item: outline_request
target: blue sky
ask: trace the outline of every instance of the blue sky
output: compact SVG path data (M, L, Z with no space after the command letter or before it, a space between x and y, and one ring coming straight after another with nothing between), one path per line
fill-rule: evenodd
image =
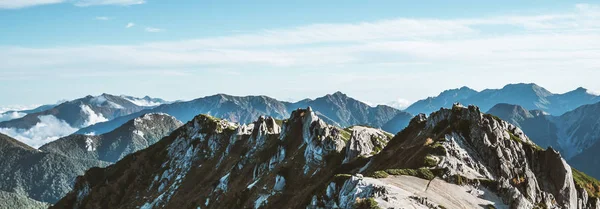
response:
M140 96L148 95L172 100L196 98L216 93L239 95L262 94L285 100L293 100L319 96L339 90L369 103L409 102L435 95L445 89L469 86L476 89L499 88L508 83L535 82L554 92L563 92L582 86L592 90L600 90L600 85L595 78L600 77L600 2L583 1L451 1L351 1L211 1L96 0L0 0L0 106L53 103L59 100L106 93Z

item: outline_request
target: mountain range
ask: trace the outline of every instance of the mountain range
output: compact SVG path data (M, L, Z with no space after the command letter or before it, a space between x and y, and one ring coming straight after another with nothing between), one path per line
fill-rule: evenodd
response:
M529 84L522 83L518 84L509 84L500 89L486 89L480 92L466 87L455 89L447 90L434 97L430 97L416 102L409 106L405 111L415 115L421 113L427 114L437 110L441 107L450 107L454 103L470 104L479 106L482 110L487 111L491 109L494 105L501 103L515 104L531 110L541 110L552 115L561 115L583 105L596 103L600 102L600 96L590 93L586 88L578 88L572 91L561 94L555 94L550 92L544 88L535 84Z
M570 167L556 150L538 147L517 127L488 114L484 114L476 107L455 105L450 109L442 109L427 116L421 114L411 120L409 126L391 139L365 127L358 127L349 131L326 123L312 108L294 110L288 118L280 122L270 117L260 117L250 125L241 125L206 115L199 115L154 145L128 156L107 168L92 168L76 179L74 190L50 208L315 208L386 208L399 206L415 208L599 208L598 190L599 182ZM363 156L355 153L370 153Z
M49 203L54 203L72 189L76 177L92 167L104 167L117 161L127 155L150 146L183 124L167 114L146 114L139 118L133 119L122 126L106 134L94 136L78 135L71 135L57 140L36 149L5 135L0 134L0 159L3 163L0 169L0 195L0 208L23 208L18 205L28 205L25 208L44 208Z
M478 91L465 87L444 91L437 96L418 101L404 111L384 105L371 106L340 92L296 102L287 102L264 96L236 96L219 94L188 101L169 102L151 97L140 98L105 94L81 98L55 105L46 105L30 110L6 112L18 118L0 123L0 147L0 161L6 162L0 170L0 197L0 208L45 208L55 203L54 208L259 208L366 208L405 206L415 208L600 208L600 182L594 179L600 177L598 152L600 148L600 98L583 88L562 94L554 94L535 84L509 84L502 88ZM480 105L466 107L459 103Z
M80 128L86 127L101 122L138 112L145 109L153 107L147 105L154 105L166 103L164 100L151 98L150 97L138 98L127 96L116 96L108 94L103 94L98 96L90 96L65 102L57 105L46 105L30 111L22 112L27 114L20 118L7 121L0 122L0 132L10 135L34 147L38 147L48 142L75 132Z
M153 112L161 112L166 113L175 117L181 121L188 121L198 114L208 114L215 117L224 118L233 122L246 123L250 123L256 118L263 115L270 116L278 119L282 119L286 117L293 111L299 108L305 108L309 106L313 108L321 118L329 123L342 127L346 127L354 125L366 125L379 128L382 128L386 131L394 133L399 131L407 125L412 115L385 105L380 105L372 107L358 100L352 98L340 92L335 93L314 99L306 99L294 103L284 102L265 96L247 96L241 97L222 94L213 95L184 102L177 102L163 105L150 109L143 110L136 113L116 118L107 122L103 122L81 129L77 133L83 134L90 133L103 133L112 130L127 121L142 114Z

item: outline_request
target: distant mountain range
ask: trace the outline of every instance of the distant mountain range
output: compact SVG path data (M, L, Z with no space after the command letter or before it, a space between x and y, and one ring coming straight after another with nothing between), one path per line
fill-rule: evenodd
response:
M97 123L111 120L118 117L127 115L138 112L145 109L154 107L156 105L168 103L163 100L148 97L138 98L127 96L116 96L108 94L103 94L98 96L89 96L55 105L46 105L32 110L18 112L22 114L27 113L23 117L7 121L0 122L0 132L10 135L30 145L36 147L60 137L68 135L75 132L80 128L89 126Z
M181 101L170 103L160 99L148 97L140 98L104 94L95 97L91 96L63 103L56 106L46 106L30 111L23 118L0 122L0 131L36 147L60 137L75 132L79 134L102 134L113 130L128 121L147 113L162 112L172 115L181 121L188 121L198 114L208 114L235 122L248 123L260 115L266 115L281 119L285 118L295 109L311 106L324 121L342 127L357 125L365 125L382 129L393 134L403 129L413 115L433 112L442 107L450 107L453 103L474 104L487 111L495 105L500 103L515 104L531 110L539 110L552 115L561 115L582 105L600 102L600 97L583 88L562 94L554 94L535 84L510 84L500 89L487 89L480 92L466 87L444 91L437 96L418 101L411 105L404 111L383 105L371 107L365 103L338 92L314 99L307 99L296 102L287 102L264 96L235 96L220 94L204 97L189 101Z
M600 165L599 149L600 145L600 103L585 105L558 116L549 115L540 110L528 110L518 105L500 104L493 107L488 113L519 126L532 140L542 147L546 147L550 146L560 151L562 155L578 169L598 178L600 178L600 170L597 169Z
M12 110L4 112L0 112L0 122L16 119L20 118L28 114L40 112L50 109L51 109L57 105L54 104L52 105L44 105L37 107L33 109L25 110Z
M57 140L36 149L5 135L0 134L0 161L4 163L0 167L0 208L15 208L11 206L26 204L30 208L45 208L49 205L42 202L54 203L63 196L71 189L76 177L82 174L88 169L94 167L104 167L115 162L129 154L145 148L153 144L183 124L173 117L163 114L148 114L132 120L111 132L99 136L72 135Z
M72 127L85 127L100 122L108 121L117 117L122 116L141 111L150 106L141 106L134 103L142 104L138 101L146 101L142 99L137 99L133 100L132 97L124 97L105 94L98 96L87 96L83 98L65 102L53 107L47 106L39 111L34 110L29 113L25 117L9 121L0 122L0 127L6 128L29 129L40 122L39 116L51 116L64 121Z
M515 104L531 110L541 110L552 115L561 115L583 105L600 102L600 96L590 93L586 88L581 88L562 94L555 94L535 84L522 84L510 84L505 86L501 89L487 89L480 92L474 90L467 87L448 90L443 92L437 96L418 101L408 107L405 111L414 114L424 113L427 114L437 110L441 107L450 107L453 103L458 102L467 105L473 104L479 106L482 110L487 111L491 109L494 105L501 103Z
M412 115L385 105L381 105L372 107L362 102L352 98L340 92L335 93L314 99L306 99L293 103L280 101L266 96L247 96L241 97L222 94L215 95L184 102L177 102L163 105L150 109L144 110L130 115L122 116L106 122L102 122L85 128L80 129L77 133L83 134L90 133L104 133L112 130L125 122L142 114L154 112L161 112L166 113L175 117L181 121L188 121L198 114L208 114L215 117L224 118L233 122L244 123L251 123L253 119L263 115L270 116L280 119L288 117L292 111L301 108L312 107L321 118L329 123L342 127L346 127L354 125L366 125L379 128L384 128L384 130L392 133L396 133L404 128L412 117Z

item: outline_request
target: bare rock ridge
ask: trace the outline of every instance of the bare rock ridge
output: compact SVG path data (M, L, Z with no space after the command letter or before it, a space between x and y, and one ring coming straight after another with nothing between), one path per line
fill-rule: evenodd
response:
M51 208L329 208L371 208L378 205L384 208L475 208L479 207L510 208L532 208L536 207L563 208L598 208L598 195L585 186L596 181L592 178L582 179L579 172L570 168L558 152L551 149L544 150L536 145L517 127L490 115L481 113L478 107L454 105L452 109L442 109L428 116L420 115L413 118L408 127L389 140L385 132L365 127L355 127L345 130L325 123L311 108L294 110L288 119L281 121L268 117L262 117L249 125L241 125L205 115L199 115L171 134L148 148L127 156L112 166L91 169L77 179L74 189Z
M521 106L508 104L497 104L488 112L519 127L537 144L543 147L550 146L559 151L563 157L572 165L576 168L597 178L600 177L600 173L597 168L600 163L596 158L600 145L600 121L598 114L600 111L600 103L599 103L579 107L560 116L552 116L540 110L527 110Z

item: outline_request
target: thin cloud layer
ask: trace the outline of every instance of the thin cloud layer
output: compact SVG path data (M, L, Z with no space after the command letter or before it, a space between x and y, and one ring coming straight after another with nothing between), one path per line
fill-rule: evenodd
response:
M163 29L151 27L146 27L145 30L147 32L153 32L151 33L162 32L163 30Z
M19 9L36 6L65 3L71 3L76 6L83 7L91 6L110 5L126 6L133 5L142 4L146 2L143 0L2 0L0 3L0 9Z
M74 5L84 7L90 6L109 5L114 5L125 6L143 4L146 2L143 0L78 0L74 2Z
M136 45L123 45L39 48L3 47L0 56L5 61L0 66L7 69L79 68L83 66L101 65L106 68L157 67L188 67L213 65L238 66L247 64L277 66L291 66L300 67L345 64L405 62L406 61L428 63L446 61L526 64L531 60L537 61L542 60L550 61L587 62L583 67L597 67L600 54L600 9L592 5L577 5L574 12L562 14L523 16L503 16L484 18L444 20L428 19L409 19L405 18L353 24L319 24L283 29L276 29L238 35L182 41L152 43ZM483 27L505 25L519 27L517 32L499 35L488 33ZM147 32L160 32L162 29L146 27ZM125 28L133 27L134 23L128 23Z
M496 87L513 82L534 82L548 86L553 83L553 90L570 90L575 85L583 85L591 89L600 89L600 85L589 80L600 75L600 18L600 9L597 5L577 4L560 12L541 14L502 15L481 17L436 19L428 18L399 18L375 21L338 24L316 24L234 33L227 35L200 38L188 40L153 42L137 44L37 47L3 46L0 50L0 69L7 69L0 72L0 81L55 79L89 79L93 77L117 78L121 82L123 77L155 77L159 74L180 75L183 89L193 84L188 79L201 77L207 84L214 78L237 82L241 85L251 85L261 82L235 79L233 75L211 74L208 69L218 68L256 75L255 80L295 83L282 89L265 88L262 93L285 98L289 91L306 95L319 95L327 91L355 92L358 98L378 104L388 103L390 99L400 97L414 101L425 95L432 95L444 89L467 85L473 88ZM221 91L251 94L235 88L222 87ZM316 86L306 85L299 77L321 84ZM507 76L490 79L497 71ZM432 82L436 85L421 85L421 82ZM580 74L585 74L587 81L581 81ZM420 88L414 91L400 91L409 88ZM391 90L397 91L395 95L385 94ZM497 28L509 29L498 32ZM149 84L143 88L153 89ZM369 77L363 73L368 70Z

